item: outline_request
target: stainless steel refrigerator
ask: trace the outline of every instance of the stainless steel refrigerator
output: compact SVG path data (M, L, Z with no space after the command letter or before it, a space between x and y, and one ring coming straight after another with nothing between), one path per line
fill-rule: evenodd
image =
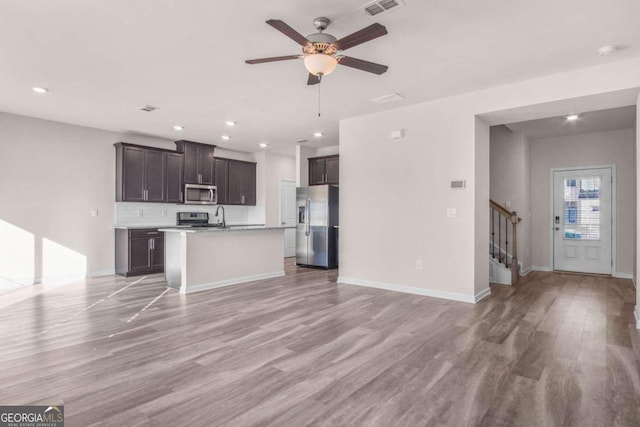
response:
M317 185L315 186L297 188L297 200L296 261L297 265L321 267L329 269L338 268L338 205L339 188L331 185Z

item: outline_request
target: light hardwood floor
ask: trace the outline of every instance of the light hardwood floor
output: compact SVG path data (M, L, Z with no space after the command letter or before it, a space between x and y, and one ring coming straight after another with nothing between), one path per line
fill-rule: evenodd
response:
M185 296L165 288L162 276L128 279L111 277L49 291L0 308L0 404L65 404L66 426L108 425L119 426L315 425L394 426L514 426L640 426L640 334L634 327L635 290L630 280L533 272L515 286L492 286L493 295L475 305L347 285L336 285L336 272L297 268L288 259L286 277L239 285Z

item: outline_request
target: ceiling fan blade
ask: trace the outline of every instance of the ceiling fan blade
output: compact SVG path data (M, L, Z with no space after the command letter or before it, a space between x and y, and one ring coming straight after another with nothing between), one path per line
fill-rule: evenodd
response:
M316 75L309 73L307 84L308 85L312 85L319 84L320 82L320 78Z
M270 57L266 58L254 59L244 61L248 64L257 64L269 62L281 61L286 60L297 59L301 57L301 55L290 55L286 56Z
M332 44L339 50L345 50L382 36L386 35L388 33L385 27L377 22L371 25L347 36L346 36Z
M354 68L376 74L380 75L384 73L388 70L388 66L375 63L351 57L346 56L342 56L338 63L342 65Z
M281 32L302 46L307 46L312 44L307 38L303 36L283 21L279 20L272 19L265 22L270 25L277 30Z

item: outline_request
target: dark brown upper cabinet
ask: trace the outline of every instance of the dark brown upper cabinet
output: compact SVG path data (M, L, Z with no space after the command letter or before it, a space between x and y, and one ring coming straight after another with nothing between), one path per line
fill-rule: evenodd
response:
M339 155L332 155L330 156L326 156L311 158L308 159L309 163L309 185L335 184L339 184Z
M229 204L248 205L256 205L256 163L234 160L229 159L228 162L228 194Z
M232 159L220 158L216 158L215 167L215 172L216 184L218 195L218 204L241 205L256 205L256 163Z
M215 146L191 141L181 140L175 142L176 146L178 152L183 153L184 158L183 183L206 184L213 185L215 181L214 170L214 152Z
M116 201L145 202L179 202L180 193L177 200L175 197L175 182L168 175L168 156L182 156L172 151L124 143L116 143ZM181 159L171 158L172 169L178 161L182 163ZM169 185L171 188L172 197L169 201Z
M216 158L214 167L215 183L217 190L217 204L229 204L228 195L228 160L221 158Z
M173 203L183 203L183 154L177 153L167 153L166 168L166 178L165 185L166 189L165 198L166 202Z

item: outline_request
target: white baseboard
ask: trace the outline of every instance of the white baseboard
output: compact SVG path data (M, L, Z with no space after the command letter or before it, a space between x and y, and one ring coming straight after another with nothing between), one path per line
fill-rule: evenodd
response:
M285 276L285 272L282 270L280 271L272 272L240 277L231 279L208 283L199 284L186 287L183 286L178 290L182 293L189 293L207 290L224 287L245 283L255 281Z
M478 293L474 296L474 303L477 303L483 299L491 295L491 290L489 287L484 290Z
M616 278L628 279L633 280L633 274L631 273L624 273L616 272L611 275Z
M524 269L520 271L520 276L525 276L530 273L534 269L531 267L526 268L528 269Z
M530 271L537 271L550 272L554 270L550 267L546 266L531 266L530 269Z
M636 322L636 328L639 329L640 329L640 306L636 305L634 311L634 315Z
M88 273L86 277L98 277L114 275L116 274L115 269L108 269L104 270L100 270Z
M476 303L491 293L489 287L476 295L461 294L423 288L418 288L404 285L392 284L361 279L339 276L336 282L343 284L360 286L380 289L424 296L444 299L468 303Z

